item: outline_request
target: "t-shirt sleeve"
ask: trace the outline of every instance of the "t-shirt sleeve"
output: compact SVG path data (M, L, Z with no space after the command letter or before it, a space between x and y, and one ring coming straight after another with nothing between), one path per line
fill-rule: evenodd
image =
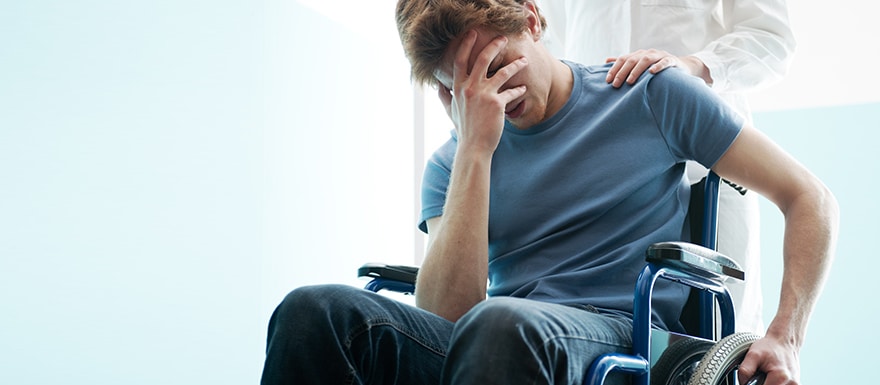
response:
M442 215L451 173L451 168L455 153L456 143L454 139L451 139L442 146L431 156L426 165L421 186L421 209L418 227L422 232L427 233L428 231L426 223L428 219Z
M659 128L666 141L672 155L681 161L695 160L709 169L721 158L740 133L745 120L730 107L697 77L692 76L677 68L669 68L653 76L647 87L647 102Z

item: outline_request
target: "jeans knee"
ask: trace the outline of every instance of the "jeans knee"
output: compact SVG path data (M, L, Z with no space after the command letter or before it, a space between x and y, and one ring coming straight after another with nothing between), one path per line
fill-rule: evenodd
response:
M456 323L446 364L444 368L444 380L450 384L477 383L582 383L584 375L593 359L601 354L614 351L623 352L628 351L630 328L623 322L607 316L568 306L543 303L524 299L497 297L483 302L476 306Z
M614 349L628 349L631 344L631 324L619 317L600 314L568 306L539 303L525 299L498 297L483 302L476 306L456 323L453 335L453 342L470 348L489 349L500 351L515 349L540 350L549 353L567 349L571 346L602 350L610 347Z
M308 331L311 327L325 328L328 322L334 318L333 314L346 314L347 310L356 305L357 301L352 299L358 296L363 289L340 285L320 285L302 287L292 290L277 307L270 322L270 326L285 326L289 327L293 325Z
M289 306L306 306L310 307L315 306L326 306L331 303L336 299L346 297L348 292L363 290L357 288L341 285L317 285L313 286L305 286L297 288L288 293L282 302L282 305Z
M457 340L472 341L475 345L502 341L520 340L529 338L532 319L525 312L519 299L504 297L499 297L484 301L476 306L456 323L453 339Z

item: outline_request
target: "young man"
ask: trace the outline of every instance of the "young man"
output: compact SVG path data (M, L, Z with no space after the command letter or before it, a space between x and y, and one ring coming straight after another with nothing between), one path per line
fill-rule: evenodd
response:
M785 273L779 310L765 337L754 344L740 369L746 378L757 370L768 372L767 384L788 384L798 379L797 353L804 339L808 319L827 274L837 230L837 204L828 190L806 169L722 104L699 80L674 69L643 76L639 82L616 89L604 82L608 67L587 67L554 59L540 43L544 22L532 0L399 0L397 11L398 27L415 81L438 85L439 95L456 127L453 138L435 153L428 165L423 186L422 229L429 233L429 247L416 284L417 309L359 289L339 286L306 287L295 290L280 305L271 319L263 383L480 384L581 383L593 358L604 353L630 351L632 292L648 244L681 238L689 192L683 162L694 159L735 182L767 196L786 214ZM685 289L669 282L656 288L654 324L679 331L677 318L686 297ZM623 376L613 376L608 383L624 383Z

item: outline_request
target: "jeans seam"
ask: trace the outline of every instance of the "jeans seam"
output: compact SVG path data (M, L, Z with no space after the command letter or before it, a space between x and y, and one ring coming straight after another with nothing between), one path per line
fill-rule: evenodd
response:
M353 330L346 339L344 343L347 350L350 350L352 344L354 339L376 327L387 326L398 332L407 338L422 346L436 354L445 357L446 353L444 348L430 344L422 338L418 338L417 333L405 328L400 327L390 319L381 318L366 320L362 326L354 329Z

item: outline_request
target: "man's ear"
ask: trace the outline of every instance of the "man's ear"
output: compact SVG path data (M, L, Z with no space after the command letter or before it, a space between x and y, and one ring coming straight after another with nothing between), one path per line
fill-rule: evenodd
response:
M525 1L523 4L524 10L527 14L528 29L534 41L538 42L541 38L543 32L542 28L541 17L539 14L538 9L536 5L533 1Z

